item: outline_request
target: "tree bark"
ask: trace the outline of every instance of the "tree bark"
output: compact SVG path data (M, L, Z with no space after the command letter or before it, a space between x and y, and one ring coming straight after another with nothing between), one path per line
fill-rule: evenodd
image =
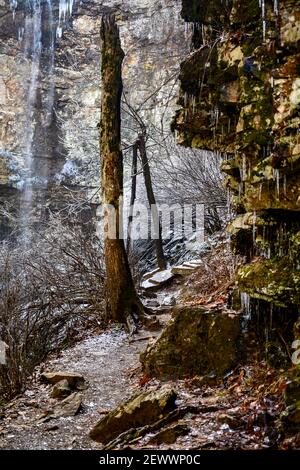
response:
M121 115L120 108L122 88L122 63L124 56L120 41L119 30L113 16L108 15L102 18L101 30L102 76L102 96L101 105L100 138L102 189L102 203L106 208L108 204L115 209L116 229L116 237L112 238L105 236L104 247L106 270L106 291L105 308L107 320L112 320L132 325L132 319L136 320L143 312L143 307L137 295L131 274L122 233L122 224L120 217L122 209L120 202L123 195L123 157L121 149ZM108 226L108 212L104 210L104 225Z
M130 203L128 221L128 226L127 241L126 248L127 254L129 254L131 243L131 232L133 217L133 213L134 205L136 197L137 173L137 162L138 150L138 146L137 141L133 146L132 172L131 179L132 177L131 186L131 192Z
M166 262L163 250L162 235L161 223L160 223L158 210L152 184L151 174L147 155L145 137L143 132L139 137L138 143L139 149L143 170L144 179L147 196L151 211L152 222L155 226L156 230L156 237L154 241L155 248L157 261L157 264L160 269L166 269Z

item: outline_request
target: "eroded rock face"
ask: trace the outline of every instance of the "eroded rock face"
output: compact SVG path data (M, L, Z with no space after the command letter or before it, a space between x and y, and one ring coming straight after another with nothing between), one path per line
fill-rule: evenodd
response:
M240 323L239 316L229 312L208 310L197 307L182 307L174 310L174 315L170 323L157 341L146 350L141 356L141 361L146 374L159 378L166 379L190 377L214 373L218 376L222 376L233 367L237 360L237 347L240 330Z
M299 90L299 66L300 14L299 3L295 0L281 2L250 0L245 1L235 0L227 2L195 0L184 1L182 13L185 19L196 24L197 34L194 38L194 50L181 65L181 89L179 103L182 107L177 112L173 124L178 143L192 147L218 151L226 156L222 168L225 174L225 184L233 193L233 207L238 215L229 226L234 250L250 261L254 256L260 260L241 269L237 279L240 290L246 292L252 297L295 310L300 306L299 260L300 200L300 148L298 140L300 95Z
M154 423L167 414L175 408L176 393L172 388L166 385L157 390L150 390L139 394L118 406L117 408L101 419L90 432L90 437L94 440L106 444L122 433L132 428L136 428Z
M186 53L187 45L184 35L184 21L180 19L180 4L174 0L130 0L126 1L74 0L72 14L59 15L60 0L40 0L15 2L17 8L11 9L9 0L1 0L0 5L0 203L11 201L17 210L20 200L24 204L24 187L30 183L33 188L36 217L40 218L45 209L61 209L65 202L70 201L70 189L81 191L81 195L91 201L93 209L98 202L98 196L92 197L99 185L99 146L100 78L100 22L102 13L115 12L121 32L123 48L127 52L123 67L125 91L131 104L139 106L147 99L147 115L155 124L160 123L162 113L168 121L172 110L165 115L165 105L174 84L174 80L167 81L178 69L180 56ZM2 236L7 222L3 221ZM168 83L153 94L164 82ZM28 153L33 160L28 161Z

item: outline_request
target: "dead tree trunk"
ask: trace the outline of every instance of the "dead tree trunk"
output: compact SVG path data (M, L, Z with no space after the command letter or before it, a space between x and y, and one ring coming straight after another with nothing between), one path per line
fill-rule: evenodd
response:
M131 232L133 217L133 213L134 205L136 197L137 173L137 162L138 150L138 146L137 141L133 146L133 160L132 160L131 191L130 204L128 220L128 224L127 243L126 248L127 254L128 254L130 250L131 240Z
M107 229L109 223L107 207L114 208L116 229L114 237L105 236L104 246L106 269L106 319L126 323L132 325L132 319L136 319L143 314L143 307L137 295L131 274L122 233L122 224L120 220L121 209L120 202L123 195L123 157L121 149L121 120L120 105L122 89L122 63L124 55L120 42L119 30L113 16L108 15L102 18L101 30L102 76L102 88L100 136L102 191L102 202L104 209L104 225Z
M164 256L162 238L162 232L160 220L155 197L153 190L151 175L147 153L146 148L145 136L143 132L139 137L138 143L139 149L143 170L144 179L147 196L151 211L152 221L155 227L156 236L154 242L158 267L161 269L166 269L166 261Z

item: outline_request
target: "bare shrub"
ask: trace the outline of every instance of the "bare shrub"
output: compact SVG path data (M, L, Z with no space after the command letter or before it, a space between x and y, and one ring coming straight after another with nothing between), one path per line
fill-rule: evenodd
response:
M104 275L100 242L95 233L88 230L83 230L82 226L75 224L63 224L58 217L52 217L46 229L36 233L31 230L31 239L29 243L15 245L10 241L1 244L0 251L0 339L7 344L7 363L0 366L0 394L5 401L23 390L28 375L39 362L53 349L68 344L79 330L86 327L92 317L101 319Z

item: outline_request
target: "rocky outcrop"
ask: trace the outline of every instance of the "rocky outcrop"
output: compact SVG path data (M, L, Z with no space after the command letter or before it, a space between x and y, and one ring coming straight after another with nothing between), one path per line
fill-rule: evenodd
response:
M166 415L175 408L176 392L167 385L157 390L150 390L139 394L119 406L114 410L99 421L90 432L90 436L93 440L105 444L111 441L122 433L132 428L136 428L154 423Z
M208 310L200 307L179 307L174 309L173 318L157 341L149 346L141 356L141 361L146 374L163 379L169 379L191 377L199 375L212 374L219 376L223 375L234 366L237 361L238 355L237 347L240 330L240 318L232 312Z
M177 142L186 146L211 150L222 153L224 157L222 168L225 175L225 184L233 193L232 204L236 217L229 226L234 250L243 256L249 264L241 268L237 278L237 283L241 291L249 294L252 299L257 299L256 308L265 314L259 301L295 312L299 312L300 300L299 242L300 224L300 148L298 140L299 125L300 87L299 67L300 11L298 2L294 0L281 2L250 0L245 1L235 0L224 2L217 0L183 0L182 14L185 20L195 24L194 48L182 64L180 76L181 86L179 102L181 106L172 122L177 138Z

